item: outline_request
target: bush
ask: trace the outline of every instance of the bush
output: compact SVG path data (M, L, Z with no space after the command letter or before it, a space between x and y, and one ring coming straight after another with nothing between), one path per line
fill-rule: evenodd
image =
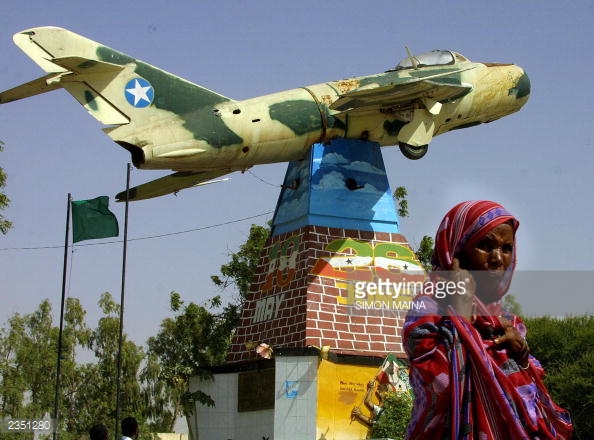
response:
M389 438L395 440L403 440L405 436L407 427L411 416L413 401L412 395L407 392L388 392L382 406L383 410L376 423L373 424L371 432L372 438Z
M529 318L524 319L528 330L527 338L533 355L542 363L546 373L545 382L555 402L564 408L568 409L573 420L575 432L574 438L578 440L592 439L594 431L594 361L594 316L578 316L559 319L549 317Z

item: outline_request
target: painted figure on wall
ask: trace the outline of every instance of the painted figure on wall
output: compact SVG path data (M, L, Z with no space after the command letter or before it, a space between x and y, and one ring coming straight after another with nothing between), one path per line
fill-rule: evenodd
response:
M375 377L367 383L367 390L363 399L362 403L352 409L351 416L351 420L357 420L367 425L370 431L379 420L384 412L384 404L389 393L410 393L410 385L408 379L408 369L405 362L401 359L396 358L393 354L389 354L385 359Z
M352 419L358 419L370 427L377 421L384 411L383 405L387 392L388 394L389 387L387 383L378 383L376 388L376 379L371 379L367 385L367 391L364 398L364 405L371 411L371 415L367 415L361 410L361 406L354 407L351 414ZM377 402L374 401L374 395L377 399Z

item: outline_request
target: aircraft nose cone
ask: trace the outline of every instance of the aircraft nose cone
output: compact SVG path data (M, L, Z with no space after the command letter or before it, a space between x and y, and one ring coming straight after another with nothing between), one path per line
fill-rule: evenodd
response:
M531 87L530 80L525 70L519 67L514 66L516 75L516 81L514 87L509 90L509 95L513 95L516 99L521 100L525 102L530 95Z
M518 99L526 97L527 98L530 94L531 87L530 80L526 72L521 68L522 73L517 82L516 86L517 92L516 96Z

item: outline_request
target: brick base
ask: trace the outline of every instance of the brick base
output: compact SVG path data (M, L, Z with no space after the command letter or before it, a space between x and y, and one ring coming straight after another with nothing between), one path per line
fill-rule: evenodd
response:
M377 294L364 297L355 287L378 282L422 281L424 275L414 254L403 235L395 233L362 231L307 225L295 231L270 237L263 250L259 266L252 284L250 295L243 308L241 322L234 336L227 363L259 358L254 347L260 343L267 343L273 348L287 347L328 346L334 352L364 356L384 356L388 353L403 355L400 331L406 311L406 304L398 298Z

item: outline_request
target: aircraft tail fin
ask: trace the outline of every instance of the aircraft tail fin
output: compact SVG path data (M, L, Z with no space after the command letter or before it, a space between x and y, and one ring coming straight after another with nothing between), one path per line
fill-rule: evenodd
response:
M9 102L60 88L64 88L78 100L92 116L102 123L108 125L122 125L133 121L141 123L148 120L154 120L160 110L167 110L181 114L229 100L224 96L195 84L70 31L56 27L39 27L16 33L13 38L15 44L48 74L41 78L0 93L0 103Z

